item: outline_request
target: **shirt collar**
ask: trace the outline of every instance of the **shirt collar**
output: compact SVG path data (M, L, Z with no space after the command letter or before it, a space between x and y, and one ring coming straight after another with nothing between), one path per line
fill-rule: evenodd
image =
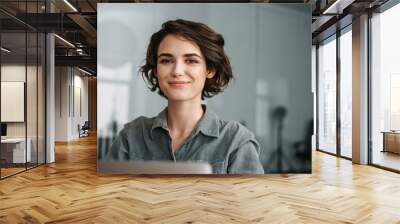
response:
M204 107L205 112L202 117L198 123L195 127L194 134L196 135L200 132L205 135L213 137L218 137L219 135L219 119L215 113L214 113L209 109L208 109L206 105L202 105L203 109ZM153 131L158 128L162 128L167 131L168 131L167 119L167 107L157 115L154 120L152 124L151 130L150 134L153 139Z

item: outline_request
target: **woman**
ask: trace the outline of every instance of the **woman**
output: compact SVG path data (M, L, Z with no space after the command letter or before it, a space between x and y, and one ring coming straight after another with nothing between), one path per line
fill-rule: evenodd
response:
M222 91L233 77L229 60L223 49L224 41L223 37L202 23L179 19L165 22L160 30L152 35L147 51L145 64L141 67L140 72L152 91L156 91L168 100L168 106L155 118L140 117L127 124L115 140L107 156L110 159L122 161L131 160L160 160L208 162L212 167L214 173L264 173L259 157L259 145L254 136L249 130L237 122L221 120L201 102L206 97L211 97Z

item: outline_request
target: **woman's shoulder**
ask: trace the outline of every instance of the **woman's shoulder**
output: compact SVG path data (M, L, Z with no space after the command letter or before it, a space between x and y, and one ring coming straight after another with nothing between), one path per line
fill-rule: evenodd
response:
M124 126L122 130L124 132L130 132L143 129L151 128L152 125L155 118L156 117L151 117L141 116L129 122L124 124Z
M245 138L250 139L254 138L254 134L244 125L241 123L237 121L231 120L219 120L220 124L220 131L221 133L225 133L231 135L236 138Z
M224 139L224 142L229 142L229 145L233 146L228 148L231 150L237 150L242 149L242 147L248 145L247 149L250 146L256 150L259 154L259 144L253 132L246 127L246 126L239 122L230 120L226 121L227 120L221 120L220 122L221 124L220 133L219 133L221 138Z

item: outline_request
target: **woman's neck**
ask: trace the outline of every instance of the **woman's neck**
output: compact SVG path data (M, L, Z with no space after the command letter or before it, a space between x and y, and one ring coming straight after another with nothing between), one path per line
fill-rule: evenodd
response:
M168 127L171 133L175 136L181 136L190 134L196 125L203 115L203 109L200 102L199 104L198 102L194 103L189 101L183 101L178 102L168 102L168 108L167 119Z

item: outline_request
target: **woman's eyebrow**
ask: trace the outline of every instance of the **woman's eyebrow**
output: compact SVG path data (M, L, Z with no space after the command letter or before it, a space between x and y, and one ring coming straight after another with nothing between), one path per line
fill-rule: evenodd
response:
M195 53L187 53L189 54L184 54L184 57L195 57L202 58L201 56ZM163 57L167 57L172 58L173 56L172 54L168 53L160 53L162 54L158 55L158 58Z
M191 53L189 54L184 54L185 57L196 57L203 58L201 56L195 53Z
M173 57L173 55L168 53L160 53L162 54L158 55L158 58L163 57Z

